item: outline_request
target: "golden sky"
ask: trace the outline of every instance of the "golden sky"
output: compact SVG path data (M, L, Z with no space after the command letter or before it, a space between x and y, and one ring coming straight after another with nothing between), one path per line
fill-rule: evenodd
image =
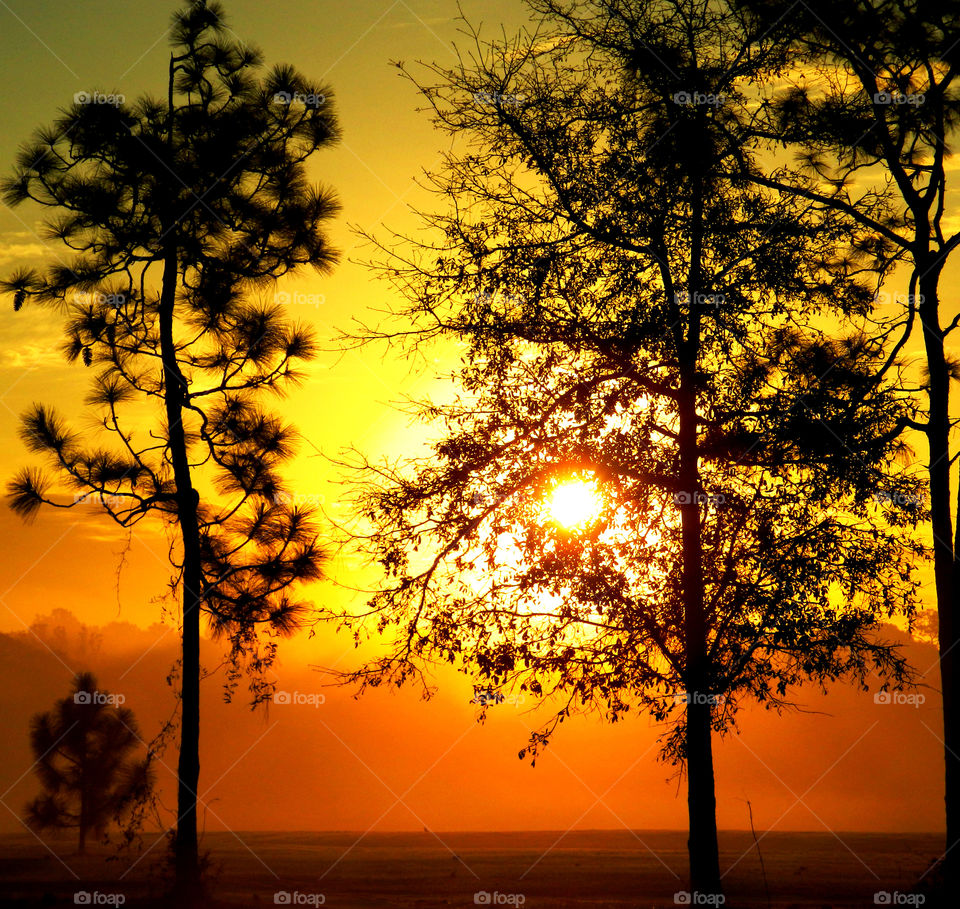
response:
M596 827L683 827L686 807L669 768L655 762L652 729L638 719L610 728L585 719L566 728L555 753L534 770L515 758L533 721L512 704L477 728L465 679L442 677L445 687L435 703L379 693L354 703L345 692L330 692L323 708L250 717L241 703L224 707L214 682L205 696L206 741L228 735L230 747L204 757L204 779L216 780L223 817L208 823L236 828L405 829L477 829ZM413 229L408 204L429 204L413 178L438 164L447 139L434 132L412 85L389 66L390 59L452 62L458 5L451 0L355 0L335 2L231 0L226 7L236 34L261 46L268 63L288 62L334 88L344 138L337 148L315 155L314 176L337 190L344 210L329 232L344 261L329 278L305 274L282 287L309 300L290 307L330 348L313 364L309 381L282 406L307 440L288 474L294 494L320 501L332 517L342 508L336 474L322 457L356 445L370 455L415 449L422 439L392 402L446 391L429 362L412 366L380 349L343 353L333 351L335 332L387 305L391 289L371 276L352 229ZM171 635L150 627L163 618L159 602L168 573L165 540L158 526L138 525L118 582L117 567L126 537L92 508L43 512L30 526L0 507L0 628L24 662L17 667L44 674L42 683L11 691L4 677L0 791L11 785L14 810L30 793L25 720L65 692L70 674L89 653L53 654L27 630L38 618L64 608L90 626L106 626L102 674L116 689L139 677L141 727L151 733L170 697L161 680L172 656ZM826 725L807 717L747 716L743 741L736 737L718 750L720 827L745 827L744 799L752 798L759 825L779 823L782 829L939 829L940 813L936 697L919 710L879 710L869 695L843 689L826 699L810 694L818 709L836 713ZM5 0L0 6L0 170L9 174L18 145L82 90L159 93L164 86L170 3L105 0ZM79 428L87 426L80 402L91 374L80 364L66 365L56 351L61 326L49 312L29 308L15 315L8 298L0 312L0 478L35 460L17 439L17 416L35 400L53 404ZM302 691L322 691L308 664L347 666L356 657L349 641L322 630L318 639L289 642L278 673ZM0 207L0 272L63 254L38 238L38 210L23 206L14 212ZM503 23L510 34L526 19L518 0L461 0L463 13L495 34ZM268 798L248 799L258 780L289 758L293 763ZM314 591L325 602L345 603L351 594L329 582ZM356 580L348 567L334 561L330 571L338 581ZM877 787L893 794L880 805L868 797ZM313 782L307 808L301 794L304 775ZM0 830L17 829L16 819L0 814ZM126 670L145 653L139 676ZM802 736L805 751L785 745Z

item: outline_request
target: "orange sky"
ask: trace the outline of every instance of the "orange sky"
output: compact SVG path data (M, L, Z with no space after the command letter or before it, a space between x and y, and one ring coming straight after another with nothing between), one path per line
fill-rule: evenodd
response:
M242 704L222 705L216 683L207 683L204 712L203 784L214 787L207 824L238 829L482 829L596 827L682 827L686 821L683 789L654 758L653 733L643 719L608 728L589 718L566 724L555 746L534 771L516 757L534 720L512 704L495 709L485 727L476 726L465 679L444 674L438 699L423 703L413 693L369 695L358 701L331 689L322 708L293 706L251 716ZM307 275L283 287L315 298L290 308L331 346L336 331L386 305L391 290L368 273L350 227L410 229L414 223L405 205L428 202L412 179L438 162L445 140L433 132L412 87L387 65L390 59L451 61L457 5L449 0L351 0L350 5L292 0L280 8L247 0L226 3L236 33L261 45L269 62L290 62L335 88L344 137L340 148L316 155L315 175L338 191L344 212L330 232L345 261L328 279ZM125 538L92 508L43 513L27 526L2 507L0 525L5 552L0 568L0 645L14 660L0 668L0 793L15 812L33 791L26 740L26 718L66 692L71 670L94 668L106 686L128 693L145 733L152 733L172 703L163 679L174 656L174 633L156 629L167 571L165 539L157 526L138 525L117 585L117 563ZM823 715L744 715L741 734L718 748L719 826L744 828L749 797L759 827L824 830L932 830L941 827L939 718L934 690L921 708L875 705L871 695L839 686L825 699L811 692L807 701ZM9 173L18 144L80 90L159 91L165 74L165 31L173 4L10 0L0 7L0 172ZM415 448L422 439L390 402L447 390L426 363L414 369L375 350L339 354L330 350L313 365L309 382L283 405L308 441L288 474L295 494L320 500L331 516L342 514L337 477L322 458L354 444L370 455ZM86 426L79 403L91 374L58 358L59 325L37 309L14 314L8 300L0 313L0 477L32 461L16 436L17 416L35 399L54 404L80 427ZM294 640L284 647L280 683L304 692L318 692L321 679L308 664L347 666L357 658L349 641L322 630L317 640ZM90 626L107 626L100 656L65 651L54 657L27 628L56 609L65 609ZM38 238L35 209L0 210L0 272L59 254ZM524 21L519 2L462 0L467 17L510 32ZM314 590L323 603L347 603L351 594L334 582ZM359 582L352 568L336 561L330 568L335 582ZM932 647L915 649L921 672L934 663ZM17 829L16 818L0 813L0 830Z

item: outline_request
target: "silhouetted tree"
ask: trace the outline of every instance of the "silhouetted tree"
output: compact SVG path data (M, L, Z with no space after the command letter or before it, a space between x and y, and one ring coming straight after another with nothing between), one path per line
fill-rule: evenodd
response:
M938 632L943 699L946 825L944 861L949 906L960 900L960 563L956 533L960 526L957 501L951 491L951 470L958 454L949 387L960 371L947 347L960 321L944 311L940 282L949 257L960 244L960 232L952 231L947 201L950 142L960 120L960 3L905 0L843 0L831 4L827 17L812 7L773 0L742 0L740 5L770 22L789 44L794 66L786 68L775 92L764 92L765 103L756 121L757 137L775 149L787 144L806 166L753 175L760 185L782 192L792 192L834 217L847 217L851 232L861 234L862 246L904 260L909 266L908 292L897 294L878 282L879 302L898 305L878 305L870 329L878 336L896 337L899 351L918 330L923 340L923 374L916 389L925 401L923 417L910 425L927 436L933 562L939 623Z
M17 307L32 302L66 315L66 355L98 369L87 404L97 412L108 444L74 433L47 406L37 405L24 419L22 437L32 450L46 454L57 478L82 497L93 498L124 528L157 514L175 528L180 543L171 552L183 605L180 749L176 865L181 889L196 889L200 615L230 644L229 691L244 668L250 672L254 703L270 694L264 674L275 654L274 635L290 633L304 621L306 605L290 597L291 586L319 577L321 556L309 509L292 505L277 470L291 454L295 431L261 406L265 393L279 394L302 377L297 365L313 356L314 344L306 328L289 325L278 306L255 301L258 291L301 265L327 272L336 259L321 230L338 208L331 193L310 184L305 165L312 153L333 143L338 135L330 91L283 65L263 72L259 52L231 38L219 4L197 2L174 15L168 88L162 101L145 97L130 103L76 103L20 153L17 174L3 184L3 198L12 206L31 200L53 210L47 229L76 254L70 264L19 272L4 283ZM28 516L42 503L64 505L48 494L48 479L27 469L11 485L14 509ZM113 97L100 93L79 102Z
M397 311L398 323L359 333L361 340L400 339L416 346L451 338L463 345L459 398L451 404L423 406L423 417L439 423L439 437L427 459L361 467L359 502L368 529L358 531L387 574L370 605L381 631L397 628L391 652L352 674L363 686L408 680L431 661L457 663L492 691L514 686L563 699L555 715L520 754L536 753L571 710L596 708L612 721L637 708L669 724L664 754L687 769L691 886L702 893L720 891L711 732L727 730L744 699L782 708L796 684L851 675L863 684L870 671L902 681L905 662L876 634L883 617L912 610L911 564L920 548L907 530L922 512L919 483L895 468L909 408L894 388L874 380L884 345L862 337L831 338L817 328L816 314L862 310L870 300L855 276L830 260L842 234L810 219L804 202L753 187L741 172L751 112L750 86L774 73L783 56L767 27L700 0L556 4L533 0L549 24L505 43L483 43L455 69L430 68L438 81L421 87L439 126L465 142L430 183L449 210L424 216L433 233L387 245L383 268L409 302ZM552 488L574 476L595 484L603 506L595 519L574 532L550 520L543 505ZM909 507L885 509L878 490Z
M38 831L73 829L78 830L78 853L84 854L88 834L103 835L112 823L118 821L132 804L147 795L153 786L153 774L148 760L133 757L142 742L133 713L129 708L117 705L116 697L99 688L93 674L81 673L75 678L71 695L56 702L52 710L36 714L31 721L30 740L35 759L34 769L45 791L26 806L26 823Z

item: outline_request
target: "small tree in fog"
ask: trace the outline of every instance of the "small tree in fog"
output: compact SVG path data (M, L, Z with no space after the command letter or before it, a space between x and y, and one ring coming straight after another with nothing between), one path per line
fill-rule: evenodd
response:
M78 854L85 854L88 835L102 836L112 824L121 820L128 809L148 795L153 786L153 775L147 758L137 758L136 753L142 742L132 710L117 703L120 699L98 688L96 679L91 673L81 673L74 679L72 694L56 702L52 709L35 715L30 723L30 742L35 758L34 770L45 790L25 807L25 822L35 831L78 830Z

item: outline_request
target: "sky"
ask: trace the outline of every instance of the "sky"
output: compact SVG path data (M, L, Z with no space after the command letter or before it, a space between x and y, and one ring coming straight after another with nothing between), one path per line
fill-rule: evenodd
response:
M314 156L312 177L336 190L343 214L330 226L329 235L342 263L329 278L306 273L281 285L291 294L292 317L312 326L325 352L310 366L311 380L288 401L303 438L300 455L288 473L292 493L301 500L319 503L335 514L339 502L335 475L324 459L354 446L372 454L390 450L401 437L408 446L417 443L407 418L391 406L405 397L434 392L439 384L423 363L398 362L381 349L344 352L335 344L339 332L351 329L354 318L375 321L375 311L386 307L393 290L364 267L372 252L358 231L410 230L417 224L406 206L428 200L414 182L422 170L438 163L444 144L418 106L416 89L389 64L393 59L452 61L457 9L453 3L355 3L347 15L329 15L322 4L285 3L282 13L242 1L227 7L235 34L260 47L269 63L288 62L334 89L343 138L339 145ZM48 4L41 15L34 3L2 6L2 76L9 89L0 103L0 169L10 171L19 145L78 91L120 92L129 97L162 90L166 63L166 35L172 4ZM24 318L5 308L0 328L7 343L0 360L0 445L5 473L28 462L17 435L18 415L35 400L51 401L77 427L85 426L81 403L88 375L62 361L56 347L61 334L57 320L36 312ZM26 529L5 509L0 524L18 550L13 579L21 582L6 598L15 615L0 609L0 629L22 628L35 613L34 592L50 559L77 566L87 548L115 539L114 529L94 515L42 515L36 527ZM0 209L0 270L61 254L42 240L37 208ZM165 544L157 532L140 527L131 552L131 577L165 568ZM92 587L70 594L86 616L99 622L113 615L114 600L91 579ZM500 22L521 21L516 3L463 5L464 14ZM129 600L126 605L136 619L150 614L150 606ZM27 584L21 567L36 564Z
M535 769L516 759L533 721L528 705L508 705L478 727L467 680L450 672L438 675L439 695L429 702L410 692L363 695L325 688L312 666L346 668L358 659L350 640L326 630L285 643L277 678L287 689L325 697L324 704L250 714L242 702L223 704L216 678L206 684L204 775L217 788L207 821L212 829L513 829L587 827L683 828L686 806L672 769L655 761L654 730L642 719L606 727L593 717L575 721L564 731L562 744ZM357 231L415 230L411 206L429 202L414 180L438 163L448 140L434 132L413 88L389 61L453 63L459 6L449 0L353 0L348 4L290 0L277 4L235 0L226 4L233 31L262 48L268 63L288 62L334 88L343 135L338 147L317 154L312 175L336 190L344 210L328 231L343 260L330 277L302 276L284 285L311 302L291 305L297 318L313 326L326 350L311 368L308 382L284 404L305 440L288 474L294 494L318 502L334 522L343 517L342 486L328 460L354 445L372 457L421 446L424 436L395 405L405 397L445 393L442 357L402 362L382 349L338 351L335 338L356 320L372 321L391 301L391 288L370 273ZM154 731L172 703L163 680L175 655L175 633L162 599L168 570L163 532L142 523L129 540L93 508L44 512L30 525L0 507L0 645L15 658L4 672L0 788L9 811L0 815L0 830L19 829L15 813L31 791L26 718L66 692L71 673L94 661L114 691L128 686L145 735ZM752 799L758 824L805 830L939 830L937 684L930 643L914 645L930 689L923 705L884 705L844 685L809 698L816 715L746 715L741 733L717 747L720 827L744 828L746 799ZM164 88L170 3L0 0L0 173L10 173L19 144L81 91L158 93ZM59 358L60 324L43 310L13 311L9 298L0 310L0 478L32 462L17 435L17 417L34 401L54 403L78 428L88 427L80 403L90 373ZM38 212L25 206L0 209L0 273L60 254L39 237ZM518 0L462 0L459 7L470 21L510 33L526 21ZM336 558L314 595L333 606L350 603L357 566ZM104 638L96 654L79 645L83 625ZM871 789L889 794L882 803L870 798ZM802 754L786 744L802 736ZM213 752L210 740L230 745Z

